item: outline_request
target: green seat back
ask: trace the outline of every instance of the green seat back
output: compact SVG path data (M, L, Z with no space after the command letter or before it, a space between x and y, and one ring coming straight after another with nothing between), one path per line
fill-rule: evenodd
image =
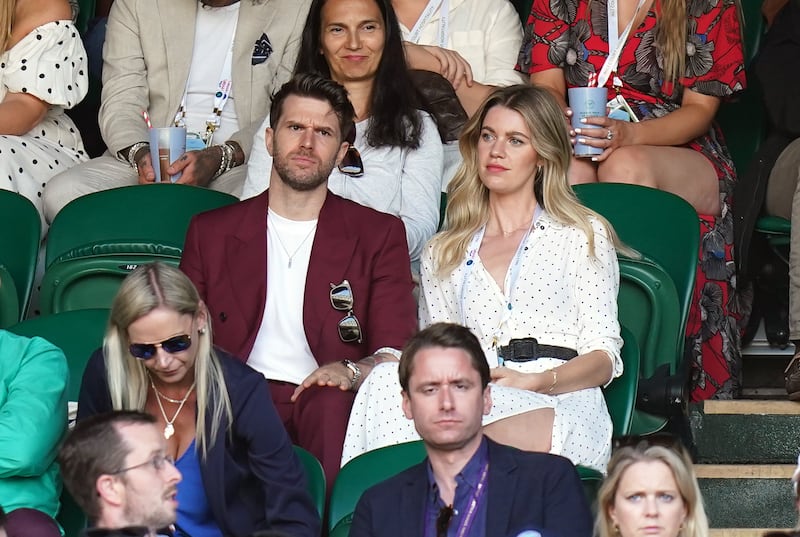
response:
M56 519L64 531L64 537L79 537L83 529L86 528L88 522L86 516L65 487L60 497L60 507Z
M0 190L0 239L0 265L3 265L16 290L18 309L18 317L13 322L21 320L26 314L33 283L37 260L41 231L41 222L38 212L31 202L23 196L7 190Z
M74 200L61 210L55 219L48 234L45 275L42 282L41 307L43 313L55 313L72 309L99 307L109 307L120 281L139 264L161 261L178 265L190 219L196 214L236 202L236 198L228 194L203 188L176 184L155 184L130 186L98 192Z
M531 9L534 0L512 0L512 3L517 11L519 15L523 27L526 25Z
M77 28L82 35L88 30L88 23L95 15L96 0L79 0L79 11L76 23Z
M28 337L40 336L61 349L65 354L69 368L70 378L68 389L68 401L77 401L84 370L90 356L98 348L102 346L103 338L109 315L109 311L104 309L92 309L66 312L29 319L9 328L11 332Z
M18 292L14 281L6 267L0 264L0 328L5 328L20 321L20 310L18 298Z
M305 471L307 483L307 489L316 507L321 518L324 516L326 493L326 482L324 473L321 464L315 456L300 446L294 445L295 452L298 456Z
M620 322L631 330L640 346L640 377L649 379L662 366L666 364L671 374L682 372L684 335L694 289L698 257L700 228L697 213L686 201L670 193L634 185L606 183L579 185L573 188L582 202L608 219L622 240L645 257L640 261L621 261L620 312ZM646 434L660 429L666 422L665 418L650 416L637 410L634 414L631 434Z
M723 102L718 111L716 119L722 129L727 145L739 174L744 173L766 135L767 125L766 112L763 105L763 95L756 78L748 71L747 88L738 94L730 101ZM744 21L744 51L745 65L748 69L759 48L765 29L760 2L750 0L741 3L742 13Z
M617 437L630 434L633 417L639 378L639 346L633 333L623 325L621 331L624 343L621 354L624 368L621 376L613 380L604 390L604 396L613 425L613 435Z

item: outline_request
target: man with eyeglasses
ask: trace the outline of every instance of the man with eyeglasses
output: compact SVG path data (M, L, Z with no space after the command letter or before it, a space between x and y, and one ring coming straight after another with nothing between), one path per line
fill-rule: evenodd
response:
M358 502L349 536L354 537L391 537L398 535L409 537L515 537L530 530L544 537L588 537L592 535L592 516L576 470L568 459L545 453L525 452L493 442L482 433L482 417L491 410L490 370L478 339L466 327L449 323L435 323L411 338L403 352L399 373L405 416L411 419L423 440L428 457L425 461L367 490Z
M115 411L89 418L78 423L68 436L60 450L59 457L64 483L76 502L89 519L91 528L82 533L86 537L109 537L118 536L141 537L156 537L159 529L166 529L176 521L177 485L181 478L172 458L166 455L166 443L154 417L148 414L135 411Z
M333 81L314 75L299 75L274 94L265 144L273 159L269 189L257 197L194 217L189 227L180 268L190 277L209 309L217 344L264 374L269 381L273 401L293 441L312 452L321 461L330 488L339 469L345 432L355 392L377 362L399 359L399 351L416 329L416 313L405 232L401 220L332 194L326 189L329 174L347 152L346 133L352 128L354 111L344 88Z

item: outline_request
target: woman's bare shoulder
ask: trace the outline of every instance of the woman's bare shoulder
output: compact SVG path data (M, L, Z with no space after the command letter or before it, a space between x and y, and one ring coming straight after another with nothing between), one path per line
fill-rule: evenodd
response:
M50 22L61 20L72 20L72 11L68 0L17 0L16 5L14 23L12 29L11 41L10 46L14 45L36 28Z

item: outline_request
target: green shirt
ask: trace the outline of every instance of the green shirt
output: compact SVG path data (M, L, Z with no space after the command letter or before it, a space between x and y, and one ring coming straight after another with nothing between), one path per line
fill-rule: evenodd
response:
M6 512L23 507L34 508L54 517L58 513L61 482L56 456L61 440L67 430L67 389L69 374L65 357L62 351L42 338L37 337L30 339L0 329L0 504Z

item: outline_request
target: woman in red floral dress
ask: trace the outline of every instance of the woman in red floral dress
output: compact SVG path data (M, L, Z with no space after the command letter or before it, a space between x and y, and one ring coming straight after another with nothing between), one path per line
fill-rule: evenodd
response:
M692 399L735 398L740 388L740 333L738 324L744 313L736 292L732 246L733 242L732 197L735 180L734 166L720 131L713 119L721 100L744 88L745 78L739 17L735 0L640 0L561 0L534 0L518 67L530 75L531 82L547 87L566 106L567 87L585 86L600 73L611 54L609 43L609 21L611 17L612 42L622 42L616 69L612 57L606 70L609 99L620 93L640 122L632 122L602 117L587 119L587 127L571 131L573 138L604 150L593 159L573 159L570 172L571 182L618 182L639 184L672 192L690 202L700 215L701 246L695 293L687 330L687 346L692 362ZM631 29L626 40L623 34L630 22ZM616 6L617 26L613 24Z

